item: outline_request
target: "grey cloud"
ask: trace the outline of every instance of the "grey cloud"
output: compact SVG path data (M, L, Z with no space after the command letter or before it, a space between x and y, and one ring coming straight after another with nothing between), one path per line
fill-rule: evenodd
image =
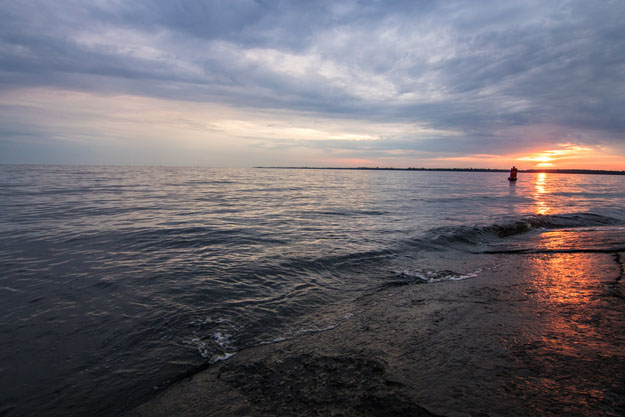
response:
M99 8L93 7L90 12L95 19L103 16L112 23L133 26L138 25L155 29L164 27L199 38L227 40L255 46L269 46L296 50L307 46L317 32L326 28L357 25L365 27L390 14L417 14L432 11L437 2L432 0L383 2L371 1L347 1L339 2L328 0L305 2L296 2L284 0L221 0L211 1L191 0L183 2L173 2L166 0L146 0L138 2L133 2L114 9Z
M436 129L463 131L464 138L405 138L397 143L386 141L384 146L397 146L401 149L461 152L505 150L509 143L492 132L533 124L559 124L569 128L602 132L593 139L607 143L625 141L625 4L619 1L491 2L338 2L236 1L190 1L141 0L125 3L39 2L5 2L0 8L0 86L5 89L20 86L43 85L94 91L112 91L183 100L216 101L242 106L297 110L378 121L424 123ZM251 62L230 49L266 48L300 57L315 54L344 71L375 76L390 84L387 99L363 98L347 86L336 85L317 72L294 77L278 68ZM125 45L109 48L77 42L76 36L81 33L97 34L112 28L140 32L166 55L161 61L119 51ZM418 97L402 101L401 95ZM522 138L527 146L535 139Z

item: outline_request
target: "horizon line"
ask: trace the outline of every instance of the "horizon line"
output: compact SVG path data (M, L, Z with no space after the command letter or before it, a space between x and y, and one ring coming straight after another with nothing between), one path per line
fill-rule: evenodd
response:
M255 166L254 169L299 169L322 170L375 170L398 171L442 171L465 172L509 172L511 169L493 168L442 168L411 167L405 168L383 167L336 167L286 166ZM518 173L547 173L580 174L615 175L625 175L625 170L608 170L586 169L564 168L531 168L529 169L518 169Z
M231 167L199 165L183 165L151 164L122 164L62 163L16 163L0 162L0 166L48 166L97 167L125 167L148 168L195 168L218 169L277 169L310 170L368 170L391 171L419 171L462 172L509 172L511 169L497 168L451 167L408 167L404 168L398 167L337 167L327 166L323 167L313 166L271 166ZM579 168L530 168L526 169L518 169L518 173L547 173L580 174L617 175L625 175L625 170L577 169Z

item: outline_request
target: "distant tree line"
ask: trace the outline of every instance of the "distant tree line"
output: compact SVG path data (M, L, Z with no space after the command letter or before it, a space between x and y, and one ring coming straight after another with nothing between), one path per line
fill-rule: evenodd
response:
M265 169L299 169L322 170L368 170L391 171L433 171L456 172L509 172L509 169L474 168L427 168L423 167L419 168L415 167L403 168L379 167L291 167L264 167L260 166L254 168ZM570 169L531 169L521 170L517 172L524 173L543 173L566 174L581 174L604 175L625 175L625 171L607 170Z

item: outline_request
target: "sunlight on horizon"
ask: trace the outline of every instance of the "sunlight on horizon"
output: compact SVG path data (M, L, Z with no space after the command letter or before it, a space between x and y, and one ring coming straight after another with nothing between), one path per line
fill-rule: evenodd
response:
M625 170L625 156L619 154L617 149L599 145L593 146L569 142L539 148L519 149L512 154L501 148L498 152L439 151L438 143L443 140L451 148L464 137L462 131L434 129L426 124L329 117L309 112L274 109L262 111L216 103L198 103L133 95L108 95L47 88L31 88L4 91L0 96L17 106L9 115L11 119L30 126L32 139L18 144L28 150L39 143L60 148L59 155L73 155L68 149L80 150L84 155L92 155L91 163L153 163L157 159L159 164L228 166L283 165L370 167L484 168L507 169L514 164L521 169L544 168ZM47 154L30 150L31 162L47 161ZM60 158L59 163L70 161Z
M581 146L571 143L565 143L558 145L560 149L543 150L518 158L518 161L528 162L532 162L536 163L534 168L569 168L571 167L580 168L580 165L586 165L590 160L594 163L598 156L599 151L593 148ZM569 163L574 161L574 165Z

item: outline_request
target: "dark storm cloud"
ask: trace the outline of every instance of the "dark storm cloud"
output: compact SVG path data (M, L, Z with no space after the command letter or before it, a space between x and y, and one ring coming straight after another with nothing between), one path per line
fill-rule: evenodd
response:
M5 2L0 6L0 88L47 86L88 91L125 93L181 100L221 102L237 106L307 111L326 117L345 117L382 122L416 123L462 135L450 137L393 137L380 141L375 147L456 152L503 151L509 145L502 131L530 125L561 125L563 133L593 131L592 140L601 143L622 143L625 139L625 4L621 1L569 1L399 2L198 1L139 0L131 2L97 2L59 1ZM358 142L334 144L347 149L358 146ZM539 139L517 138L527 145Z

